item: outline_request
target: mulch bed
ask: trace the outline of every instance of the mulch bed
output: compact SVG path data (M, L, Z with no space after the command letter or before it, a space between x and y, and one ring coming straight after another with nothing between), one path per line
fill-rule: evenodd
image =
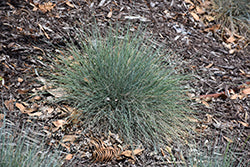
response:
M74 28L80 25L86 28L95 22L101 28L106 29L110 24L124 26L129 22L135 30L139 24L145 27L153 36L156 42L164 46L181 59L179 70L184 73L192 73L194 77L187 83L191 88L189 95L192 100L192 108L197 111L196 117L191 120L197 123L194 131L198 132L195 138L196 144L210 151L216 149L223 150L229 141L235 143L234 149L239 152L239 156L244 156L243 161L245 162L250 159L250 140L246 141L250 135L250 97L249 93L250 83L250 48L247 40L238 36L232 42L229 36L210 27L216 27L216 23L212 21L206 23L199 21L189 8L191 4L180 0L175 1L165 0L150 1L144 0L132 1L111 1L105 0L99 1L95 0L89 1L60 1L28 0L24 1L14 0L0 1L0 76L2 80L1 89L1 104L7 109L6 118L14 122L25 123L31 121L37 126L37 130L43 133L47 137L49 145L59 147L69 160L64 164L75 164L75 166L83 166L90 165L93 152L94 138L101 137L97 142L106 141L106 145L117 144L122 144L118 137L107 136L85 133L82 127L69 127L67 131L63 127L64 123L59 121L64 119L73 112L71 108L52 103L51 99L57 96L56 92L46 86L41 73L41 69L50 67L47 62L52 60L52 53L56 52L55 46L65 47L63 37L74 36ZM120 159L107 163L95 163L91 166L157 166L172 165L171 161L167 157L163 162L162 157L169 155L168 150L162 148L161 156L150 149L146 149L136 156L124 154ZM189 152L182 149L189 147L184 143L182 147L176 143L172 143L172 151L178 163L184 162ZM71 135L77 135L76 139L71 138L62 142L64 134ZM41 90L48 90L46 94L41 94ZM204 14L199 14L200 18L205 17ZM198 1L194 1L195 5L199 5Z

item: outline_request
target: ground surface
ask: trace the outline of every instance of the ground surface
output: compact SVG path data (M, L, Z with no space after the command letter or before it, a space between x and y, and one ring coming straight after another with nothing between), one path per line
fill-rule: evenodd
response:
M131 27L136 28L140 24L147 27L147 31L151 33L159 45L163 44L183 60L179 67L180 71L192 73L195 77L188 83L191 88L189 95L194 104L201 103L190 107L198 111L197 118L192 119L196 125L194 129L197 133L195 138L196 144L205 150L219 150L223 152L227 143L232 141L239 156L243 156L245 161L250 160L250 141L244 142L250 137L250 97L249 92L250 70L250 55L248 41L242 37L238 36L230 39L230 34L223 34L216 27L216 23L209 17L207 12L197 12L191 8L199 6L208 7L196 1L192 3L179 0L175 1L162 0L152 1L104 1L52 1L34 0L18 1L0 1L0 76L2 81L1 90L1 103L6 108L7 119L18 126L31 124L37 128L35 130L46 137L49 145L58 146L69 159L69 163L78 166L90 164L90 158L93 152L93 136L106 141L106 145L119 144L119 138L112 134L107 138L101 136L103 135L84 134L84 130L79 127L70 127L65 131L65 118L73 112L71 108L55 104L50 100L58 96L58 91L48 88L40 75L42 68L51 68L46 62L51 61L50 57L52 52L56 52L55 46L63 45L63 37L73 35L73 28L81 22L83 27L93 24L95 16L98 26L105 29L110 24L116 24L125 25L128 21L132 22ZM141 155L131 156L124 153L120 161L114 160L107 164L97 163L92 166L158 166L171 165L168 150L169 146L178 163L184 162L188 156L187 143L180 145L174 143L163 149L161 154L165 156L165 162L162 161L161 157L148 149L141 151ZM41 94L42 90L47 90L46 94ZM92 148L90 145L92 140Z

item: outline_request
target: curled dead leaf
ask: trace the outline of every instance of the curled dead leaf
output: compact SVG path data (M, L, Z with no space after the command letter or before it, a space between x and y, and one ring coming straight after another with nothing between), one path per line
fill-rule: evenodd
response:
M25 113L26 108L23 104L19 103L17 103L15 104L18 109L23 113Z
M239 123L246 127L249 127L249 124L241 121L238 121Z
M250 94L250 88L247 88L242 91L242 92L247 95Z
M23 82L23 79L19 77L18 78L18 82L21 82L19 83Z
M71 160L73 158L73 154L67 154L65 158L65 160Z
M67 0L65 3L70 7L72 8L76 7L74 5L70 3L71 2Z
M15 100L11 99L12 100L5 100L4 103L5 107L10 111L13 111L14 109L14 104Z
M29 116L38 116L38 117L42 115L42 112L36 112L34 113L28 113Z
M62 142L74 142L77 137L77 135L64 135L63 140L62 138Z
M52 122L57 128L62 128L65 123L66 125L66 121L64 120L59 120Z
M48 3L39 4L38 6L40 10L44 13L48 12L47 11L49 12L57 5L52 3L52 2L46 2Z
M195 13L194 12L190 12L190 13L195 20L198 21L200 20L199 16Z

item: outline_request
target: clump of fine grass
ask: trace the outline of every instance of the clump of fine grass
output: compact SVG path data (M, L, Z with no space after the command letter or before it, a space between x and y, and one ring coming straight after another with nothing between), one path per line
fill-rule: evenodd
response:
M237 144L229 143L226 146L224 151L217 149L215 149L210 155L207 150L204 153L204 150L198 150L192 158L191 155L188 159L188 164L189 162L190 166L204 167L233 167L238 166L236 167L245 166L249 166L250 164L249 157L247 154L248 150L247 145L250 145L245 143L244 149L243 147L241 151L238 145L237 147Z
M240 32L240 34L244 35L247 37L249 37L250 35L250 31L249 27L250 23L250 5L249 0L214 0L214 8L217 14L216 13L216 18L219 23L222 24L223 27L227 27L228 29L234 33Z
M187 161L188 165L192 166L203 167L222 167L249 166L250 164L249 153L248 155L250 142L249 143L250 136L248 136L244 141L235 138L235 140L226 144L218 144L214 145L206 144L206 146L196 145L196 147L192 149L191 148L191 152L188 155Z
M17 134L18 133L16 129L10 125L7 124L7 120L4 119L3 121L0 121L0 167L18 167L22 166L29 167L44 167L42 166L51 167L58 167L61 165L58 159L58 154L49 153L48 151L44 150L44 144L40 143L39 144L35 143L31 143L28 137L24 134L23 133Z
M185 102L182 89L180 83L185 77L177 74L173 67L161 65L163 59L167 59L168 55L161 55L160 49L147 41L145 34L141 32L133 33L128 30L123 34L116 30L115 32L109 31L105 35L101 36L98 30L94 30L90 33L86 33L76 29L76 42L68 44L68 51L64 51L62 55L56 56L61 64L56 67L57 71L55 77L57 85L68 92L62 99L71 104L78 109L78 117L87 128L101 132L106 132L111 131L120 135L127 142L139 142L148 145L153 145L177 138L184 133L186 125L184 106Z

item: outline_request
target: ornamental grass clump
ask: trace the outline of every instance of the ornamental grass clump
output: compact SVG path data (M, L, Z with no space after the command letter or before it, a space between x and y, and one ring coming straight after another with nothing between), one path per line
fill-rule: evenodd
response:
M61 100L78 108L77 113L77 118L83 123L86 128L100 132L108 133L110 131L119 134L127 143L138 142L148 145L153 145L168 141L171 139L176 138L185 131L186 124L184 110L185 101L180 83L184 78L183 76L176 74L174 68L169 65L164 65L163 60L166 61L168 55L161 55L160 49L148 41L149 37L144 33L140 32L134 33L130 31L115 31L110 30L102 35L96 31L89 33L82 32L82 30L76 30L77 34L74 41L68 44L67 51L65 51L56 58L59 62L56 68L57 70L54 76L58 86L68 92Z
M53 167L57 167L61 166L60 158L58 153L53 153L49 152L48 148L45 148L45 142L39 143L35 143L30 140L34 139L29 137L25 134L27 133L21 132L21 133L13 125L8 125L7 123L7 119L6 121L4 117L4 120L0 120L0 167ZM13 124L12 121L11 124Z

